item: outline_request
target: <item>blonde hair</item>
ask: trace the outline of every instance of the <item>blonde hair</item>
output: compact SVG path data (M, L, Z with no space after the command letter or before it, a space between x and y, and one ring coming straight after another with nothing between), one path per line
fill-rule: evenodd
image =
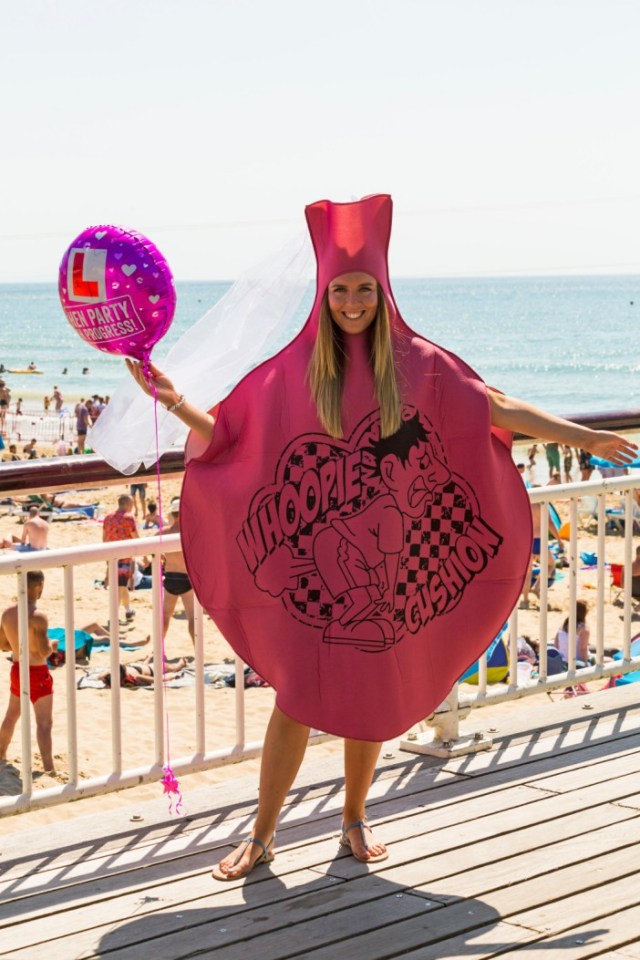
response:
M308 370L309 383L319 419L327 433L334 437L342 437L341 405L344 377L344 363L345 357L344 334L332 319L328 302L328 293L326 290L320 306L318 331ZM382 290L378 284L378 308L376 316L368 331L370 348L369 362L373 373L376 396L379 404L381 421L381 437L390 436L398 430L401 424L400 397L393 357L389 313Z

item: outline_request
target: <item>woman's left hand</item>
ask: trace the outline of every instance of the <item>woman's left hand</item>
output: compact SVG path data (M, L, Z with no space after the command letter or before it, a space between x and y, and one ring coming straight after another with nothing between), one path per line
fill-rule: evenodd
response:
M592 436L587 437L584 446L592 455L619 466L624 466L633 461L638 453L638 446L624 437L613 432L601 430L592 432Z

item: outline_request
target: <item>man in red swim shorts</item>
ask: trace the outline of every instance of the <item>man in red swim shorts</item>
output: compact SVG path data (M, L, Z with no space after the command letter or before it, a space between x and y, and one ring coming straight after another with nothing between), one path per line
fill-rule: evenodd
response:
M36 608L43 591L45 577L41 571L28 571L27 576L27 588L29 643L29 677L30 699L33 706L36 722L36 735L44 770L50 772L54 771L52 740L53 681L46 662L47 658L53 651L53 646L47 634L48 622L47 616ZM20 693L21 682L19 660L18 609L17 604L5 609L0 618L0 650L11 650L13 657L13 663L11 668L9 705L0 729L0 762L6 761L7 752L21 710Z

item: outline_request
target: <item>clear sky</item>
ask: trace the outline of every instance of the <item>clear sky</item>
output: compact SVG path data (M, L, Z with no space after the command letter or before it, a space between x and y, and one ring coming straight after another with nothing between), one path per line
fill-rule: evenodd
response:
M634 0L85 0L17 0L0 4L0 78L3 93L0 192L0 281L54 280L64 248L86 225L124 223L149 235L167 256L178 280L231 278L302 228L304 204L325 197L340 201L374 192L391 192L396 206L390 269L397 276L611 272L640 273L640 2Z

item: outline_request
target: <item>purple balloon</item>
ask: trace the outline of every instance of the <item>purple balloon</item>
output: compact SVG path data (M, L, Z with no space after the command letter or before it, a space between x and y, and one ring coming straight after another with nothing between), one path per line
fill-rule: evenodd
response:
M167 262L155 245L140 233L119 226L101 225L88 228L75 239L64 254L59 271L59 296L67 319L76 332L90 345L104 352L128 356L147 362L154 344L167 332L175 314L176 298L174 280Z

